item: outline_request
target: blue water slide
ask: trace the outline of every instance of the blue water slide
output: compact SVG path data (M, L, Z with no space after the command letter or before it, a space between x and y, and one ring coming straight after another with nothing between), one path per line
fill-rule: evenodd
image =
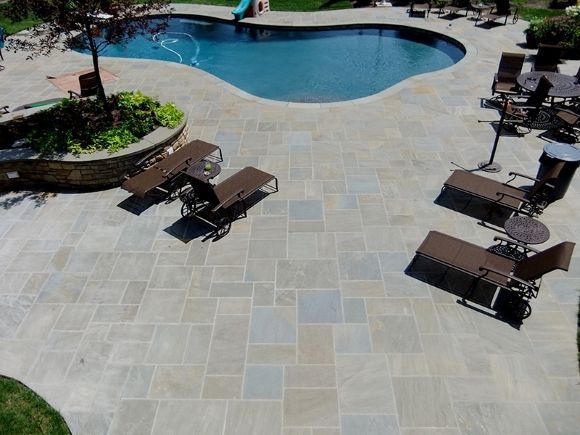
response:
M243 18L246 11L250 6L252 4L252 0L241 0L238 6L233 10L232 9L232 13L234 16L236 21L238 21L242 19Z

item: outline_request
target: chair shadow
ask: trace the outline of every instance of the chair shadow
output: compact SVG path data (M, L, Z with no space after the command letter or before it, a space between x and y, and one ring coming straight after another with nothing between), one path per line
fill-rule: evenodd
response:
M487 30L494 29L499 27L503 27L505 26L502 22L488 21L482 22L480 21L479 23L475 25L475 27Z
M151 207L160 203L164 198L154 195L146 195L145 197L141 198L135 195L131 195L131 196L121 201L117 206L122 209L136 215L140 215Z
M406 275L459 297L457 303L482 314L496 319L505 323L516 329L520 329L522 321L515 316L513 307L519 299L515 300L513 292L506 291L484 281L477 282L476 278L458 270L453 269L434 261L421 256L415 256L411 262L404 271Z
M461 18L465 18L465 16L466 15L457 13L451 12L449 13L447 13L439 15L438 18L441 19L449 21L452 21Z
M513 211L501 206L467 194L451 189L444 189L434 201L435 204L466 215L478 219L482 225L490 224L496 227L503 228L506 220L513 216Z
M547 142L555 142L575 144L577 143L577 138L572 134L567 132L561 131L545 131L540 133L537 137Z
M227 235L227 233L218 234L215 227L209 223L215 217L211 212L203 211L198 214L201 219L196 218L196 216L188 217L182 217L170 226L164 229L165 232L171 235L184 243L188 243L193 240L201 238L202 243L210 239L215 243ZM248 211L271 193L259 190L246 198L246 210ZM243 211L243 206L238 203L233 211L234 217L232 223L245 217Z
M211 237L215 230L212 226L200 220L187 218L182 217L165 229L163 231L177 239L183 243L186 244L196 239L203 238L202 241L206 241Z

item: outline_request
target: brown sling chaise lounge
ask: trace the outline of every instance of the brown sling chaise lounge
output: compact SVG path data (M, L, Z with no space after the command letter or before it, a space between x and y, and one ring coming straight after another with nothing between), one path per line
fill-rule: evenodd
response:
M506 243L516 246L534 254L520 261L514 260L495 253L487 249L436 231L431 231L416 251L417 256L422 256L441 264L449 268L458 270L476 278L473 283L471 290L481 280L516 294L520 298L521 302L516 314L519 318L527 318L531 312L528 300L537 296L543 275L557 269L568 270L575 243L569 242L562 242L541 252L528 246L510 240L497 237L493 240L501 240Z
M418 0L420 1L411 1L410 7L407 11L409 18L419 14L423 14L428 19L432 6L430 1Z
M506 25L508 19L512 14L509 1L507 0L496 0L495 7L490 10L490 12L477 17L476 20L476 26L479 19L485 20L489 22L492 21L494 22L504 17L504 21L503 25ZM518 8L516 7L513 14L512 23L515 24L518 20Z
M463 170L455 170L448 179L444 182L443 189L453 189L468 195L482 199L490 202L490 215L493 210L493 206L500 206L516 212L521 212L530 216L539 215L549 205L553 191L564 168L564 162L558 162L546 172L542 179L538 179L515 172L510 172L511 179L504 183ZM508 184L518 177L521 177L534 182L533 186L528 190L513 186Z
M451 2L441 7L440 11L446 12L451 15L459 15L459 13L465 11L465 16L467 16L470 6L469 0L451 0Z
M154 189L162 191L164 193L169 194L179 186L177 181L183 181L185 177L182 177L182 171L191 165L204 159L210 159L217 162L223 161L221 151L218 146L199 140L194 140L180 148L160 161L122 183L121 187L141 198ZM219 156L213 156L213 154L218 152Z
M181 213L185 218L194 216L213 226L217 237L227 234L233 221L239 216L246 217L248 205L247 201L250 196L259 190L264 189L271 193L278 191L278 181L276 177L253 167L246 167L215 186L209 183L196 182L191 184L191 189L180 197L183 202Z

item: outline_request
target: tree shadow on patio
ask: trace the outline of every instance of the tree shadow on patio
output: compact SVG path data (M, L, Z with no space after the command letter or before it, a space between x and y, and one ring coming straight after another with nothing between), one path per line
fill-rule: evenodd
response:
M48 192L23 191L19 192L0 192L0 208L5 209L10 209L21 204L25 201L32 201L35 205L35 207L40 207L46 203L48 199L56 196L58 192Z
M457 303L487 316L495 318L507 324L516 329L520 328L522 321L517 318L517 312L521 299L513 292L498 288L490 283L479 280L472 276L458 270L450 268L442 264L421 256L416 256L403 272L407 275L459 297ZM467 302L478 304L475 306Z

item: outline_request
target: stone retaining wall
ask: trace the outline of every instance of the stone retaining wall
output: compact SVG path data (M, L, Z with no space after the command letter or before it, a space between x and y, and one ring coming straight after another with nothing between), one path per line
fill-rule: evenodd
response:
M68 154L50 159L40 156L30 148L17 148L5 150L0 150L0 190L11 190L34 187L58 187L88 189L100 189L118 186L122 183L125 174L135 170L137 162L144 167L159 159L170 147L176 150L185 144L187 140L186 120L175 129L159 128L143 138L139 143L133 144L117 153L111 154L103 151L78 157Z

